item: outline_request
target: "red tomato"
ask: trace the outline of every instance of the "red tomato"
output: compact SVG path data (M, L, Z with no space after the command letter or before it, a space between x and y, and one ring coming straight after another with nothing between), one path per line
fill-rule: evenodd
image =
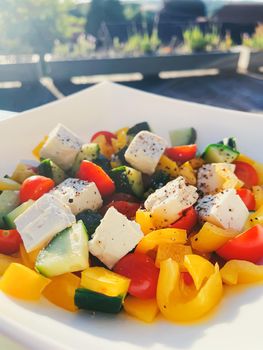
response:
M197 145L195 144L191 144L193 145L177 146L169 148L166 149L165 154L171 159L177 162L183 163L192 159L196 156L197 149Z
M135 216L137 210L139 209L140 205L139 203L132 203L124 201L112 201L112 202L101 208L100 212L103 216L105 214L107 210L111 207L113 207L119 212L124 215L129 219L133 219Z
M125 276L131 279L131 282L129 288L129 293L134 296L143 299L148 299L155 298L158 280L159 273L159 269L155 265L154 261L148 256L144 254L136 253L130 253L117 262L113 269L117 273L121 275Z
M195 225L196 225L198 220L198 216L194 208L192 207L189 208L184 211L184 212L182 217L172 224L169 226L173 228L184 229L188 231L191 231Z
M255 198L253 192L250 190L245 188L241 188L237 190L237 193L240 197L244 203L247 207L247 209L251 211L255 210L256 204Z
M193 279L189 272L181 272L181 277L182 277L185 284L187 285L191 285L193 283Z
M43 176L38 175L34 175L26 179L21 186L20 191L20 198L21 202L24 202L29 200L30 199L35 200L39 199L42 195L48 192L55 186L55 182L51 179Z
M19 247L21 242L22 242L21 238L17 230L13 229L14 230L0 230L0 253L9 255L15 253L19 251Z
M112 144L111 138L112 140L112 138L116 139L117 137L116 135L110 132L106 131L98 131L100 132L96 132L91 138L91 142L95 141L95 139L99 136L105 136L106 140L108 144Z
M76 176L77 177L82 180L85 180L90 182L94 182L98 188L99 191L102 196L107 196L112 194L115 190L115 185L113 181L105 171L99 166L89 161L84 160L81 164Z
M245 260L256 263L259 259L263 257L263 228L261 225L257 225L245 232L240 234L234 238L230 240L217 250L217 254L226 260L236 259L241 260Z
M232 163L236 164L234 165L236 166L235 171L236 176L242 181L244 182L245 186L245 187L250 188L253 186L254 186L258 185L259 181L259 179L256 171L254 167L251 165L245 162L240 161L236 161Z

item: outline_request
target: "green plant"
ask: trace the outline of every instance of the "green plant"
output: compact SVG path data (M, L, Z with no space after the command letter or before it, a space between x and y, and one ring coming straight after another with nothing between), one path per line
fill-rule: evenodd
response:
M261 24L262 25L258 25L256 29L254 34L250 38L248 35L244 35L243 38L243 42L242 40L243 45L251 48L259 50L263 50L263 25Z
M124 46L124 52L128 53L129 54L150 54L156 52L161 43L160 39L159 39L157 30L155 29L154 29L151 36L150 36L146 33L142 35L140 34L136 34L131 36L128 40Z
M58 57L65 57L76 58L85 57L90 55L95 52L95 41L91 39L93 38L87 37L83 34L81 34L78 38L75 43L61 43L61 42L57 40L54 45L53 54Z
M209 33L203 33L199 27L194 27L185 31L184 30L183 36L184 40L184 44L187 49L192 52L199 51L203 51L210 50L218 48L220 41L220 37L217 31L214 29Z

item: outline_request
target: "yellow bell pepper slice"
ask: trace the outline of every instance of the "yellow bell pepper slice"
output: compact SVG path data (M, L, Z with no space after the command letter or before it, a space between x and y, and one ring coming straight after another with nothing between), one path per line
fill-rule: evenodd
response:
M19 183L23 183L24 180L31 176L35 175L34 171L28 165L21 163L19 163L16 167L11 177L11 179Z
M156 257L155 264L158 267L160 267L160 262L169 259L167 258L171 258L179 264L181 270L185 271L184 264L184 259L185 255L190 254L192 254L192 250L190 246L174 243L162 243L160 244L159 244Z
M162 229L153 231L142 238L142 239L137 246L135 251L141 253L147 253L148 251L156 249L161 243L172 243L185 244L187 240L187 234L186 230L171 228L165 228L167 229Z
M257 173L259 180L259 185L263 185L263 164L258 162L251 158L243 154L239 154L238 158L235 160L245 162L253 166L255 169Z
M45 136L33 150L32 153L36 158L38 161L40 158L40 152L46 142L48 138L48 136Z
M251 283L256 282L263 281L263 266L254 264L254 263L243 260L229 260L220 271L223 282L228 285L233 285Z
M203 226L198 233L191 237L191 240L190 238L192 248L198 251L203 252L211 252L216 250L222 246L229 240L239 234L238 232L230 230L226 230L216 226L210 223L206 222Z
M77 307L75 306L74 299L76 289L80 287L80 278L72 273L67 273L62 275L54 277L44 290L43 295L52 303L56 305L69 311L73 312L77 311Z
M196 174L193 168L192 167L190 162L188 161L181 165L179 169L179 175L183 176L186 180L186 182L190 184L191 185L196 185L197 180L196 179Z
M184 257L184 265L185 267L192 277L196 288L198 290L200 289L204 281L211 276L214 272L214 265L210 262L204 258L198 255L194 254L189 254Z
M172 178L176 178L178 175L178 170L179 170L176 162L167 157L168 156L163 155L160 159L158 164L156 170L160 170L166 173L172 177Z
M123 306L125 311L130 315L137 318L142 321L149 323L153 322L159 312L159 310L156 299L140 299L132 296L128 296L125 300Z
M112 146L115 154L117 152L127 145L128 141L127 133L129 129L130 128L126 127L121 129L116 132L117 139L112 139Z
M9 178L0 178L0 191L4 191L8 190L12 191L19 190L21 186L19 183Z
M113 272L102 267L90 267L81 272L81 287L88 289L95 292L103 294L109 296L113 296L126 295L130 283L130 279Z
M139 209L136 213L135 220L140 226L142 231L145 235L155 230L155 228L153 224L150 212L147 212L149 211Z
M23 244L20 244L19 252L20 254L21 260L23 265L27 266L29 268L34 269L36 259L39 253L42 248L40 248L36 249L31 252L26 252L25 248Z
M10 256L2 254L0 254L0 276L4 274L4 273L11 263L21 263L20 259L15 257Z
M258 210L263 204L263 190L262 186L253 186L252 189L253 194L254 194L256 205L256 210Z
M41 294L44 289L51 281L51 280L43 276L21 264L16 263L12 263L8 267L0 281L0 290L9 295L13 297L19 298L25 300L37 300L40 298Z
M190 322L202 317L214 308L219 302L222 296L223 289L222 282L218 266L216 265L212 274L198 292L193 297L187 298L183 297L180 290L180 271L178 263L170 259L161 262L160 272L157 289L157 303L162 314L169 320L176 322Z
M257 210L255 211L257 212L251 213L251 215L249 217L249 223L250 227L252 227L258 224L261 225L263 224L263 205Z

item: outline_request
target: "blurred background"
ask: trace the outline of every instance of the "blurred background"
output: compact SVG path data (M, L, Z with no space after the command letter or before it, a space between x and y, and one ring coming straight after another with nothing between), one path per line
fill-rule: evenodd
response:
M254 0L239 1L233 0L90 0L0 0L0 110L23 111L64 97L101 81L109 80L147 91L176 98L228 108L263 113L263 2Z

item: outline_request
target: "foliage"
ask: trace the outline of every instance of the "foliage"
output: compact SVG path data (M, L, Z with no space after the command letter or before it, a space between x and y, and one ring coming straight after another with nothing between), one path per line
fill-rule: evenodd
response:
M86 36L85 34L81 34L77 39L75 43L61 43L58 39L55 43L53 51L53 55L57 57L63 58L67 57L68 58L77 58L86 57L95 53L96 46L93 37Z
M247 46L251 48L259 50L263 50L263 24L259 25L258 25L256 29L254 34L250 37L246 35L243 36L243 45Z
M192 28L187 30L183 33L184 43L185 46L189 51L194 52L210 50L218 48L220 43L220 37L216 30L214 30L210 33L203 33L199 27L194 27Z
M141 54L150 54L156 52L159 47L161 43L159 39L157 30L155 29L154 29L151 36L146 33L142 35L138 34L132 35L124 46L124 52L130 54L136 55Z

